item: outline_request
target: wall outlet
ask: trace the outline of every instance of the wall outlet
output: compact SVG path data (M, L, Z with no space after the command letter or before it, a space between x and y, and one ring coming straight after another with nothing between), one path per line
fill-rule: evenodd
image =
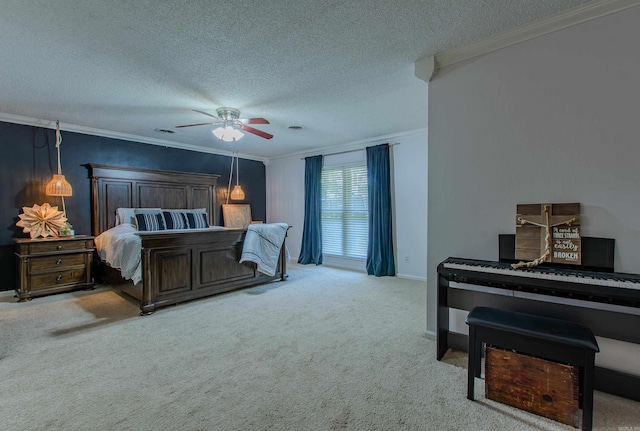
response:
M409 257L408 255L404 257L405 264L406 263L410 263L410 255Z

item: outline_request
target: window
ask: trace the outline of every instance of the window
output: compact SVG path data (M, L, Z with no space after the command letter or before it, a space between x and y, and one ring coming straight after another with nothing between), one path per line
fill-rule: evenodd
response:
M366 259L368 243L368 200L366 164L323 168L322 175L322 239L323 255Z

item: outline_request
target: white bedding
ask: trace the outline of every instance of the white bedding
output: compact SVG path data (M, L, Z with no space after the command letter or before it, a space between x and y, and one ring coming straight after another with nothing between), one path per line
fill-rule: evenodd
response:
M135 226L129 223L124 223L108 230L97 236L94 240L99 257L112 267L119 269L122 275L126 279L131 279L136 285L142 280L141 259L141 238L136 234L137 230Z
M102 233L95 238L96 249L100 258L110 266L120 270L122 276L126 279L130 279L137 285L142 279L141 256L141 235L151 234L155 235L162 234L174 234L177 232L199 232L215 230L225 230L226 228L218 226L212 226L208 228L200 229L168 230L148 232L139 232L134 225L127 223L123 223Z

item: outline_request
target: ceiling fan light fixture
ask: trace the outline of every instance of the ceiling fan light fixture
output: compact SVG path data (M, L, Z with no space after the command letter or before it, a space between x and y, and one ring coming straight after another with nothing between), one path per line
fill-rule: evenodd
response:
M225 142L232 142L237 141L245 135L242 132L230 125L223 127L218 127L211 132L219 139Z
M245 135L241 131L234 127L228 126L227 127L227 133L229 133L231 135L232 139L236 141L242 138Z
M240 112L238 109L226 107L221 107L216 110L216 112L219 118L227 121L231 121L236 120L239 118Z
M196 112L213 118L217 121L212 121L200 123L190 124L175 126L177 128L184 128L189 127L214 125L218 126L212 132L218 139L228 143L241 139L245 135L242 132L250 133L265 139L272 139L273 135L247 125L248 124L271 124L265 118L257 118L239 119L240 111L234 108L222 107L216 110L217 116L212 115L204 111L194 110Z
M219 128L215 128L212 132L216 138L220 139L221 140L223 139L225 132L225 128L221 127L217 127Z

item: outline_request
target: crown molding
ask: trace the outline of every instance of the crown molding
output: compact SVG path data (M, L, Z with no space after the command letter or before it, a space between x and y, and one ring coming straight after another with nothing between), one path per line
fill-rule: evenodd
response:
M215 149L210 149L199 146L152 138L116 132L66 123L61 124L61 131L72 132L121 140L167 147L204 153L235 157L236 153L240 158L262 162L266 164L268 159L240 153ZM0 121L17 124L33 126L43 128L56 129L56 120L47 120L21 116L10 114L0 113Z
M509 46L594 19L640 5L640 0L593 0L555 14L494 35L462 47L454 49L435 55L437 70L448 66Z
M303 157L325 153L363 149L368 146L391 141L416 135L427 133L427 128L417 129L399 133L389 134L329 147L319 147L312 149L270 158L257 157L252 155L214 149L209 149L198 146L158 139L116 132L66 123L61 124L61 131L73 132L134 142L187 150L204 153L228 156L232 157L237 156L244 159L258 161L266 165L272 160L297 156ZM0 113L0 122L4 122L46 128L55 130L56 126L55 120L47 120L4 113Z
M421 128L408 131L374 137L333 146L321 147L317 147L313 149L301 151L280 156L272 157L268 160L271 161L284 158L295 157L299 157L303 158L317 155L348 151L364 150L367 146L376 145L384 143L392 143L393 141L422 134L426 134L428 130L427 128Z

